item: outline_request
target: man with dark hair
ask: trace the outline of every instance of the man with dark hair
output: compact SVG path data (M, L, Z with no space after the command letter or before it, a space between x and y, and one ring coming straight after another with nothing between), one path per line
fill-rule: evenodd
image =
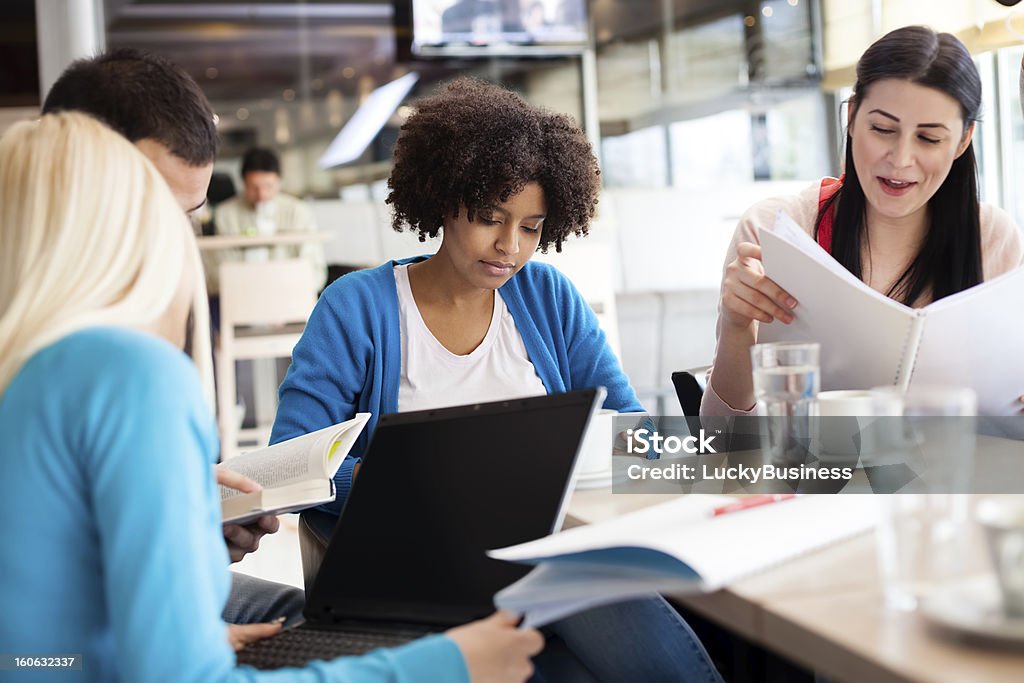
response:
M242 161L241 173L244 179L251 173L263 172L274 175L280 176L280 163L276 154L271 150L264 148L251 148L245 154ZM246 185L246 193L251 202L255 203L265 196L258 191L262 188L266 188L265 184L256 183L252 187ZM256 196L249 196L250 191L256 192ZM264 197L268 199L273 197Z
M217 206L215 212L216 233L220 235L270 235L280 233L311 233L317 231L312 214L304 202L280 191L281 175L280 161L273 151L263 148L251 148L244 154L241 169L243 192ZM217 273L220 263L227 261L263 261L273 259L303 258L309 263L317 286L322 286L326 279L326 260L322 242L311 240L298 245L261 246L211 251L204 255L209 294L214 297L220 291Z
M218 138L213 112L207 99L193 79L181 68L158 56L133 49L121 48L90 58L75 61L59 77L45 98L43 112L80 111L94 116L133 142L161 173L181 207L190 217L204 206L217 150ZM231 596L224 614L225 620L237 624L252 624L247 631L236 627L230 636L240 642L262 634L255 624L282 616L291 617L300 615L304 598L301 590L234 573ZM232 563L257 549L261 536L278 531L279 522L275 517L267 516L250 526L224 525L224 534ZM216 468L218 483L242 490L252 490L252 482L220 468Z
M93 115L134 143L154 164L163 176L182 207L190 216L204 206L218 143L214 115L206 98L193 79L177 66L160 57L129 48L120 48L95 57L75 61L62 73L45 98L43 114L64 110L82 111Z

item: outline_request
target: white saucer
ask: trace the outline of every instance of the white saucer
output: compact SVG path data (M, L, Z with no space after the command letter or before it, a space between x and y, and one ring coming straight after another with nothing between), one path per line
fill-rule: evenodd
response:
M958 632L1003 643L1024 643L1024 617L1008 617L1003 610L998 587L994 577L977 577L962 581L940 595L931 596L922 602L920 611L925 618L933 623Z

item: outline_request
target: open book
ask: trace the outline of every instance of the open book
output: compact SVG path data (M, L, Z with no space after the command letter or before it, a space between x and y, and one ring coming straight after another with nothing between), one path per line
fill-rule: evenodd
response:
M866 495L810 495L714 517L714 509L736 499L716 496L690 495L599 523L578 527L528 543L488 552L493 558L539 565L533 571L495 596L496 606L526 615L527 626L540 626L588 608L657 593L708 592L785 561L874 528L877 517L875 497Z
M1024 363L1016 362L1024 347L1024 318L1015 308L1024 298L1024 267L915 310L871 289L837 262L785 214L780 212L773 230L759 231L765 274L799 301L792 324L775 323L759 325L758 341L815 341L821 344L821 389L866 389L876 386L946 385L971 387L978 394L981 415L1013 415L1019 410L1018 397L1024 394Z
M245 475L263 486L263 490L252 493L242 493L221 485L222 521L243 524L267 514L284 514L333 501L335 497L333 477L370 417L370 413L358 413L354 418L336 425L229 459L220 466Z

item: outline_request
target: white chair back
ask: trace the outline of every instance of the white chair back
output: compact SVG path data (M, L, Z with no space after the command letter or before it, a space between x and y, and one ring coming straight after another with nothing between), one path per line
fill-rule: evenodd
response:
M224 262L219 267L220 290L220 323L216 356L217 398L221 443L221 459L227 459L236 454L240 437L256 441L264 446L270 433L267 425L240 432L236 410L236 388L235 361L245 359L290 357L293 348L300 338L306 322L315 305L317 295L314 274L309 262L302 258L261 262ZM265 393L274 393L268 388ZM275 378L269 384L276 384Z
M234 326L275 325L307 321L316 300L316 288L310 263L302 258L261 262L224 262L219 269L221 327Z

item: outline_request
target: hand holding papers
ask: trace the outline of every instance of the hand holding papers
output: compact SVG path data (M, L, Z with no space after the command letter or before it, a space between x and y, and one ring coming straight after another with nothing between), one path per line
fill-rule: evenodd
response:
M873 528L877 515L874 496L806 496L715 517L714 510L735 499L711 496L687 496L607 521L577 528L531 542L489 552L493 558L539 565L530 574L495 595L497 607L525 614L527 626L540 626L587 608L659 592L710 591L813 550Z
M948 385L970 387L979 395L979 412L988 415L1012 415L1020 411L1019 397L1024 391L1024 364L1015 362L1024 346L1024 317L1011 310L1015 303L1024 300L1024 269L1019 269L917 309L905 306L868 287L839 264L781 211L773 230L760 231L765 274L801 302L792 324L767 323L759 327L758 341L818 341L821 345L821 389L865 389L890 384L905 389L912 385Z

